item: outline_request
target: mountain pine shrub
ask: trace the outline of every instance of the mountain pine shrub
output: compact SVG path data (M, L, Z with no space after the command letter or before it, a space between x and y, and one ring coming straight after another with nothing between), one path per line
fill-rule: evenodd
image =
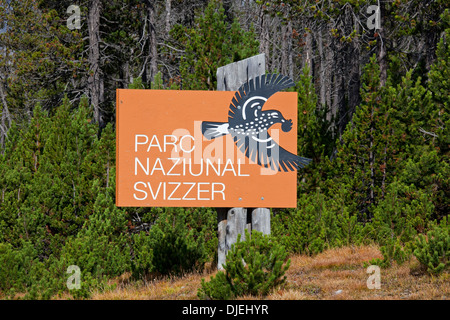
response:
M217 236L215 228L216 218L215 212L208 208L159 208L157 217L148 232L143 232L133 235L133 263L132 261L133 274L136 278L150 272L155 272L161 274L174 275L178 275L195 270L201 270L206 262L212 258L217 248Z
M416 238L414 244L415 249L413 253L414 255L425 269L431 274L439 274L443 272L448 272L450 265L450 224L447 217L444 217L438 225L434 224L432 228L427 232L426 236L423 234L419 234Z
M18 249L14 248L10 243L0 243L0 290L5 293L9 294L13 296L15 292L22 292L30 283L30 274L34 264L36 263L36 252L31 243L22 240L22 248Z
M270 293L272 289L284 283L286 279L285 272L289 269L290 262L287 258L288 254L283 245L279 244L271 235L264 235L260 232L253 230L251 234L246 230L245 233L245 241L241 241L241 235L238 235L237 241L228 253L226 258L226 262L224 266L225 272L219 271L216 276L211 278L210 282L207 282L203 279L197 295L201 299L229 299L245 295L260 295L264 296Z
M212 276L209 282L206 282L205 279L202 279L201 286L198 290L197 295L200 299L213 300L229 300L235 297L232 285L226 273L220 270L216 275L217 276Z
M345 186L341 186L332 197L328 197L322 193L319 188L313 193L300 195L298 201L297 208L280 211L274 217L272 221L272 230L273 234L279 242L285 246L286 250L290 253L298 253L312 255L317 254L328 248L337 247L344 245L356 244L360 244L364 242L366 229L360 221L358 223L357 214L352 214L351 208L347 207L345 203Z
M372 223L368 227L374 236L374 240L379 244L383 259L375 259L370 261L371 264L375 264L384 267L389 267L394 260L398 264L405 262L412 255L412 242L417 234L424 231L427 226L430 217L434 209L434 206L428 194L412 185L408 186L396 180L387 187L387 193L385 197L374 210L374 215Z
M150 241L150 237L143 231L140 232L132 236L133 241L132 247L133 249L131 266L131 270L133 278L137 279L145 277L145 275L153 271L154 270L153 263L153 250Z
M272 224L273 235L286 249L290 253L305 253L310 255L322 252L325 245L324 236L320 222L323 207L314 200L324 201L323 195L318 194L319 199L315 199L309 195L303 193L298 201L297 208L279 212L274 218Z

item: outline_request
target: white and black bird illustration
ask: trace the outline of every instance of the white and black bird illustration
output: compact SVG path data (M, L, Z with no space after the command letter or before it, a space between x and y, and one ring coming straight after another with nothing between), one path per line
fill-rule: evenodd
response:
M225 135L230 134L239 150L248 158L259 165L273 170L286 172L299 169L310 163L311 159L298 156L282 148L268 133L268 129L277 123L281 123L281 127L284 132L289 132L292 128L292 120L286 120L279 110L263 110L264 104L272 95L281 90L295 85L291 79L285 76L274 74L268 74L251 79L239 88L232 100L229 107L228 118L228 122L214 122L206 121L202 122L202 132L205 137L210 140Z

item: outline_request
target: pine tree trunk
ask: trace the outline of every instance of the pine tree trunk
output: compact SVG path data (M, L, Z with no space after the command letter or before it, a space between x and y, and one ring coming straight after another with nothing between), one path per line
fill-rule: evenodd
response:
M129 62L125 61L124 62L122 65L121 72L122 86L123 88L127 88L129 84L133 82L132 75L131 77L130 70Z
M387 60L386 41L384 27L384 18L386 13L385 6L384 2L379 1L379 8L380 12L379 16L381 28L378 31L378 38L377 42L379 47L378 50L378 63L380 67L380 84L383 88L385 86L387 79L387 70L388 64Z
M166 7L165 10L166 14L165 19L165 32L167 37L168 37L171 29L170 21L171 11L171 0L165 0Z
M346 118L346 114L344 108L344 79L342 74L342 70L340 70L339 65L341 59L339 58L334 60L335 64L334 71L333 88L333 92L332 113L337 115L338 120L337 127L339 138L343 134L345 127L347 123Z
M4 92L3 85L4 84L0 83L0 97L2 102L3 108L1 109L0 130L0 147L3 147L5 143L8 131L11 125L11 116L9 111L5 93Z
M288 28L287 30L289 39L288 37L288 71L289 77L294 80L294 72L293 53L293 37L292 39L293 32L292 23L290 20L288 23Z
M313 41L311 32L307 32L306 34L305 41L305 51L303 65L308 65L309 69L309 75L312 76L314 67L313 64Z
M0 74L2 81L4 78L4 83L0 81L0 93L1 105L4 107L0 107L0 111L1 115L0 120L0 147L3 147L5 143L8 131L11 125L11 115L9 111L5 90L4 88L7 88L7 80L11 71L8 66L11 65L9 58L8 50L4 47L0 56L2 57L2 69Z
M294 77L293 55L292 48L292 23L290 20L287 24L282 24L281 28L282 32L282 36L281 59L281 73L284 75L288 75L292 80Z
M277 55L278 51L277 45L271 45L272 53L270 57L271 66L272 70L281 70L281 58L278 54ZM273 23L269 24L270 28L269 35L272 35L280 33L280 31L278 28L278 24L276 23ZM275 19L274 17L271 22L275 22L276 17ZM273 36L271 42L274 42L275 40Z
M103 127L103 119L101 109L101 105L104 100L104 81L102 72L100 68L100 24L101 2L100 0L91 0L89 3L88 24L89 34L89 66L90 66L88 82L88 88L89 94L94 111L94 121L101 127Z
M266 58L265 61L265 69L268 70L268 63L270 55L269 48L270 48L269 39L269 23L268 18L264 13L262 6L259 13L260 21L260 36L259 40L260 46L259 52L264 53Z
M425 36L425 67L427 72L431 71L431 67L434 62L436 58L436 51L437 47L438 37L436 32L432 31L433 32L428 32Z
M332 39L331 38L330 31L332 27L330 23L325 31L325 42L326 44L324 49L325 51L325 62L326 60L325 69L326 101L329 111L327 114L327 120L330 122L333 116L336 122L336 111L333 107L332 96L332 90L333 68L333 58L334 54L331 48ZM337 124L334 122L331 127L333 127ZM335 132L332 133L335 134Z
M150 46L149 50L150 60L150 69L149 82L152 82L158 71L157 64L157 40L156 36L155 13L154 1L147 1L147 2L149 25Z
M319 98L320 103L322 106L326 104L326 90L327 92L326 83L326 74L325 76L326 68L326 61L323 43L323 40L322 29L318 29L318 50L320 58L319 82L320 84L319 91L320 93Z
M349 61L350 65L350 80L348 86L348 109L350 114L353 114L357 106L360 102L360 61L359 63L360 55L360 41L358 36L353 39L350 48L350 57ZM359 23L355 23L355 29L357 30L357 34L359 34L359 30L360 28Z

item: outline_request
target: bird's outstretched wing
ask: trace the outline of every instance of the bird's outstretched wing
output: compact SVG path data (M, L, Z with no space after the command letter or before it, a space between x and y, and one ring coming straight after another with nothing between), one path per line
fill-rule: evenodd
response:
M295 83L288 77L276 74L265 74L251 79L240 87L235 94L230 104L228 116L230 124L236 121L238 122L245 121L250 118L255 117L255 112L258 112L266 101L275 93L282 90L295 85Z
M235 143L242 153L244 153L247 158L261 166L277 171L283 171L285 172L297 170L304 167L311 162L311 159L298 156L281 147L268 133L265 132L256 136L241 134L232 134Z

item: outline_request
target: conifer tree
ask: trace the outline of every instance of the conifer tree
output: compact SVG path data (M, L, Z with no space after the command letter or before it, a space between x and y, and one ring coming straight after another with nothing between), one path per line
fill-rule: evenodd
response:
M437 58L429 73L429 88L433 94L433 101L435 102L437 111L436 118L435 133L440 153L448 159L449 155L450 135L450 117L449 113L450 103L450 83L448 79L450 78L450 44L448 40L450 33L450 27L443 34L438 44L436 52ZM442 19L447 25L450 24L450 11L447 9L442 15Z
M87 107L86 103L80 105L76 113L71 114L69 102L66 98L49 122L46 133L46 137L43 153L40 158L40 164L32 179L32 199L30 206L43 215L47 235L44 241L50 241L47 245L57 247L62 238L76 234L92 210L93 200L97 196L91 188L94 176L89 176L89 171L82 170L88 165L84 162L88 153L93 151L93 144L96 139L96 130L94 125L89 123ZM54 239L55 243L50 240Z
M432 99L431 93L422 86L420 77L414 82L412 78L412 71L408 72L396 87L390 85L390 80L384 88L378 87L377 69L373 58L365 70L363 88L361 92L362 103L352 119L352 125L348 126L338 149L337 174L348 187L354 200L348 199L355 203L359 212L367 214L366 218L373 218L373 211L379 201L383 200L387 195L387 189L394 177L402 172L411 159L419 159L423 157L425 152L430 152L429 148L433 146L433 139L422 132L435 130L438 114ZM448 166L444 164L440 167L445 171Z
M0 47L3 47L8 54L8 59L1 59L0 64L8 63L10 72L6 77L8 106L16 120L22 118L29 120L32 114L32 108L39 102L44 109L50 109L60 104L62 100L64 91L73 97L73 91L78 86L76 82L83 72L82 37L80 31L68 29L61 14L65 14L66 7L59 12L53 8L46 8L44 1L33 0L25 2L16 0L6 1L0 1L0 7L9 9L0 11L0 20L5 21L7 26L4 33L0 33Z
M424 268L431 274L439 274L450 269L450 261L449 257L450 251L450 224L447 217L444 217L439 224L435 223L431 229L426 235L420 234L416 237L414 245L414 254Z
M336 161L336 174L340 177L339 184L343 184L350 192L352 200L362 220L371 219L371 207L375 205L382 192L382 186L387 157L383 155L388 141L388 134L386 125L389 115L388 111L382 101L382 96L385 89L380 86L380 72L375 57L372 57L369 64L365 67L361 92L362 103L357 109L350 124L347 127L342 137L342 142L338 142L338 151Z
M14 123L9 133L8 141L6 145L0 161L0 169L1 173L0 182L1 189L0 214L1 220L0 224L2 228L1 233L4 240L10 243L15 247L21 247L21 239L25 239L35 243L45 235L44 225L42 223L43 217L29 205L33 198L33 178L40 165L40 158L42 154L46 138L46 129L48 125L48 119L46 113L42 111L41 107L37 106L35 110L35 114L31 122L20 128Z
M119 275L130 269L131 258L130 255L130 244L127 232L127 221L124 210L115 207L112 196L107 194L114 192L114 189L107 188L105 193L100 191L94 205L94 209L93 213L85 223L75 237L70 237L61 251L61 259L64 263L66 268L70 265L75 265L79 266L83 274L89 274L100 281L106 276L111 277Z
M322 215L326 215L326 207L324 194L323 196L318 190L316 194L303 194L301 195L296 209L285 210L277 213L272 224L273 234L280 243L284 245L287 251L291 253L300 253L313 255L323 251L325 247L325 238L329 237L329 233L330 229L324 231L321 219Z
M298 91L298 126L297 153L312 159L312 163L298 172L299 175L298 180L299 192L315 192L316 188L321 186L322 183L327 181L329 172L329 157L332 153L334 147L332 122L326 119L327 110L327 106L319 106L316 95L312 76L310 75L309 66L302 68L302 72L300 79L292 90Z
M195 22L196 28L186 28L179 25L175 26L172 32L173 37L183 44L185 54L181 57L180 68L183 89L198 90L215 90L217 86L216 72L218 67L249 57L258 53L258 45L255 34L251 31L244 31L235 19L233 23L229 24L221 1L211 0L202 15L196 17Z
M433 184L436 188L436 199L435 204L436 208L437 218L441 218L448 214L450 206L450 170L449 166L450 160L450 114L449 110L450 106L450 81L448 80L450 77L450 44L448 40L450 33L450 28L447 28L440 40L438 44L436 52L437 58L429 73L429 88L433 94L433 99L435 110L432 121L428 128L429 132L422 132L432 143L436 150L440 161L433 176L437 178ZM447 9L441 16L444 23L448 26L450 22L450 11Z

